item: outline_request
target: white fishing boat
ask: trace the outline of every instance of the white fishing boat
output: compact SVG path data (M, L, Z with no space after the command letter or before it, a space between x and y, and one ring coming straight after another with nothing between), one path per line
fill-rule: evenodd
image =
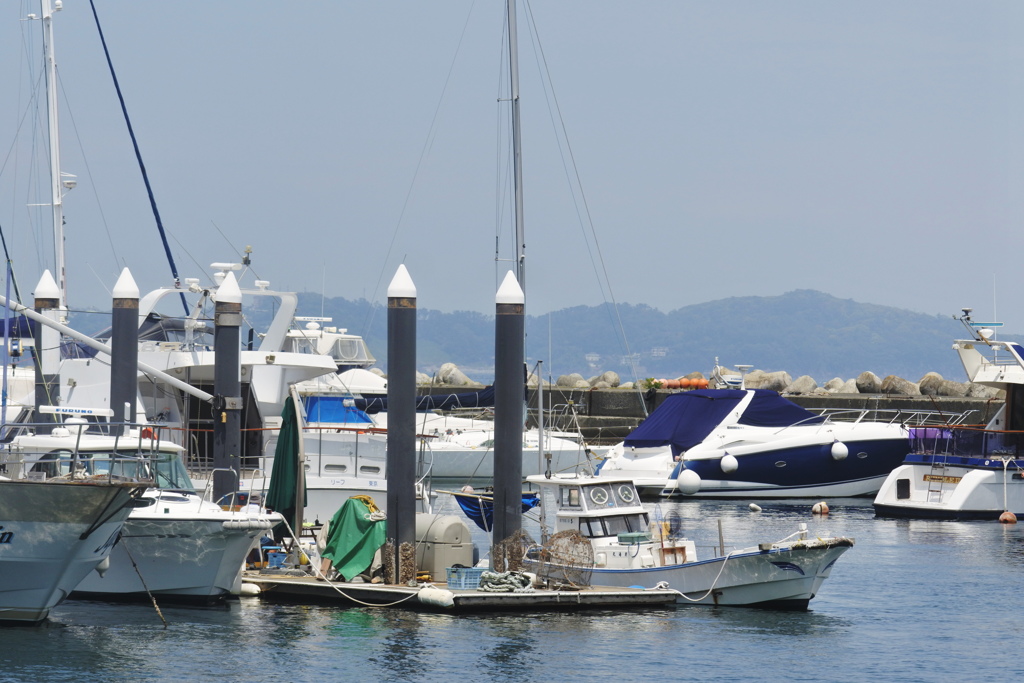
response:
M961 319L972 338L954 341L953 349L957 352L970 381L1005 391L1005 400L987 425L957 425L915 430L912 451L888 476L874 499L876 515L894 517L966 519L1004 519L1004 513L1011 513L1012 519L1024 515L1024 457L1021 452L1024 417L1018 407L1024 403L1024 347L1015 343L994 340L994 332L1002 323L975 322L970 318L971 309L965 309Z
M928 416L893 412L889 421L878 420L879 411L848 411L819 414L806 410L772 391L756 389L703 389L672 394L622 442L609 451L597 474L602 477L631 478L644 496L731 498L768 498L862 496L875 494L888 474L911 449L906 422L923 420Z
M553 536L546 543L527 550L526 568L551 582L579 581L593 586L667 588L679 591L678 604L749 606L805 610L831 572L837 559L855 544L853 539L840 537L821 538L809 537L806 525L787 538L725 552L715 557L701 558L694 542L677 534L671 523L659 521L652 523L631 480L624 478L533 476L526 480L540 490L545 526L548 505L554 508Z
M148 481L150 486L138 492L137 499L114 542L103 572L80 577L73 594L76 598L135 599L152 595L168 599L209 603L219 601L236 590L244 559L258 538L283 520L281 515L250 506L226 510L197 496L181 460L182 448L160 437L159 428L136 425L124 435L110 435L107 424L89 423L78 415L97 412L65 406L60 413L73 416L47 434L28 433L15 437L12 446L25 477L57 481L70 479L83 482L105 477Z
M60 458L67 466L60 471L31 467L43 454L38 448L47 449L62 438L58 435L51 437L17 437L5 444L0 452L0 611L0 622L38 622L46 619L51 609L65 600L82 579L97 569L104 571L123 524L135 505L145 504L139 497L149 482L145 464L135 457L121 457L109 453L88 462L76 459L74 450L61 449ZM53 439L45 445L43 439Z
M62 444L52 437L34 437L41 442L51 438L50 448L61 450L76 447L80 457L90 461L98 453L118 452L124 449L148 453L157 486L146 490L141 499L152 504L132 510L112 551L108 568L102 576L98 573L86 576L72 594L76 598L129 600L150 598L207 604L222 601L230 594L237 594L241 571L246 557L258 540L283 519L280 514L266 511L255 505L222 508L196 494L181 460L182 448L159 438L159 433L151 427L131 429L127 436L116 437L85 433L64 435Z

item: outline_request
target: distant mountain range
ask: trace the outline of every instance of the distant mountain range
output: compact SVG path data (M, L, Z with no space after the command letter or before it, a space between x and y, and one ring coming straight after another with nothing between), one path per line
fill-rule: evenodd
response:
M964 381L964 372L950 344L967 333L951 311L949 316L933 316L880 305L859 303L811 290L796 290L776 297L734 297L685 307L668 313L643 305L619 304L617 315L610 305L572 307L540 316L527 316L527 353L530 360L544 359L544 374L555 377L576 372L587 378L612 369L626 382L633 378L628 356L634 359L638 377L672 378L698 371L708 375L717 357L725 367L746 364L765 371L785 370L794 378L808 374L820 384L834 377L853 378L867 369L879 376L896 375L915 382L932 370L951 380ZM471 379L487 383L493 378L494 317L476 312L419 309L417 327L417 369L429 374L448 361L457 364ZM329 315L337 326L364 337L382 369L386 369L387 309L362 299L353 301L338 297L324 300L319 294L304 293L300 295L299 315ZM269 312L250 311L246 314L257 325Z

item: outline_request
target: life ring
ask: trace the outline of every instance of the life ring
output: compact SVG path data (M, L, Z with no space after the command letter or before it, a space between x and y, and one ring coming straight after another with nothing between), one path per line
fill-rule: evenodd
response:
M141 430L141 438L146 439L155 440L155 435L154 430L148 427Z

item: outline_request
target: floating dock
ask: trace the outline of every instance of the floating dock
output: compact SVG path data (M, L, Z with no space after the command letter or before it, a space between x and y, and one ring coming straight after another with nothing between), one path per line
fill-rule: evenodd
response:
M401 608L410 610L461 613L504 611L559 611L589 609L667 607L675 603L678 594L675 590L591 587L574 590L537 590L523 593L449 589L445 583L418 584L414 586L322 581L308 576L285 576L243 572L242 582L258 586L260 599L296 602L314 605L338 604Z

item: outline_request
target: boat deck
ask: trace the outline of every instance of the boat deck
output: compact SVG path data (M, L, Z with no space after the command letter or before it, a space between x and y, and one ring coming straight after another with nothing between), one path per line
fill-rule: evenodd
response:
M339 604L391 607L411 610L455 613L492 612L496 610L528 612L620 608L664 607L673 605L678 595L677 591L655 589L590 587L579 590L538 590L527 593L501 593L472 590L450 590L444 582L412 586L321 581L311 577L269 575L243 571L242 582L258 585L260 599L298 602L314 605Z

